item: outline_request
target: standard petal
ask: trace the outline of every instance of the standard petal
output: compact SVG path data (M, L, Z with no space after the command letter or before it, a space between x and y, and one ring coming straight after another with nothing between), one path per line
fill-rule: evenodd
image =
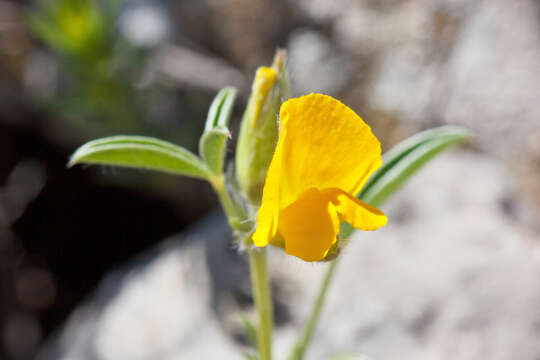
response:
M297 200L280 212L278 225L279 233L285 240L285 252L307 261L317 261L324 258L328 250L335 241L337 233L339 232L339 219L333 204L317 189L313 188L308 190Z
M347 222L356 228L365 231L375 230L386 225L387 221L386 215L378 209L369 205L353 196L340 189L334 188L323 190L324 197L334 205L341 222Z
M370 127L351 109L339 101L329 96L318 94L313 94L288 100L281 106L280 117L282 132L286 130L287 138L279 144L282 162L280 179L282 196L281 201L283 206L290 204L301 194L308 189L314 187L319 189L334 188L339 188L353 195L359 191L372 173L381 165L381 152L380 143L371 131Z
M282 160L282 144L286 138L286 133L284 130L280 135L274 154L267 172L263 193L261 205L258 212L257 219L257 225L256 230L252 237L254 244L260 247L268 245L276 234L281 201L281 184L282 178L281 174Z

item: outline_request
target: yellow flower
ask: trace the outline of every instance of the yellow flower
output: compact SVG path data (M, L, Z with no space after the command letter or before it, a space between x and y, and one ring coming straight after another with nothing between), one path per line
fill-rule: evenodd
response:
M257 227L253 237L254 244L260 248L279 239L286 252L307 261L315 261L323 259L332 245L336 242L341 222L346 222L361 230L375 230L385 225L388 219L381 211L359 200L355 197L373 172L382 165L380 143L360 117L341 102L329 96L318 94L312 94L288 100L281 106L279 139L266 177L261 205L258 215Z

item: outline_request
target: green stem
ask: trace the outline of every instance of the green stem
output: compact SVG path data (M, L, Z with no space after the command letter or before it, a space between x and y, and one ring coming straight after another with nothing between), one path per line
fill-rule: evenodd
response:
M311 340L319 318L325 299L327 291L333 277L337 263L337 259L331 262L328 267L316 300L313 306L308 322L294 345L287 359L290 360L302 360L306 350Z
M272 357L271 352L272 337L273 321L273 310L270 285L268 276L266 250L265 248L252 248L248 250L249 256L252 285L255 305L258 312L259 322L257 337L259 356L259 360L271 360Z
M246 231L245 224L248 220L248 216L242 206L235 201L231 197L228 190L226 186L226 181L225 176L221 175L210 180L212 186L216 192L220 200L222 206L229 222L232 228L237 231Z
M257 338L259 354L258 360L271 360L271 352L273 321L273 309L271 293L267 267L266 248L256 248L252 247L248 249L252 286L255 305L258 312L259 322L257 333ZM248 216L244 208L232 199L226 187L226 181L224 176L213 178L210 182L218 195L231 227L235 230L239 241L245 241L246 229L250 229L253 226L249 222Z

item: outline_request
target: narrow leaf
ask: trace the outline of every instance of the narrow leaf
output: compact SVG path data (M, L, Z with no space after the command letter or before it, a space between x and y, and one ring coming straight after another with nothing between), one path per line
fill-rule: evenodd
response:
M202 158L206 163L208 167L214 174L219 175L222 171L223 167L225 147L227 139L230 135L228 129L221 127L217 127L205 132L200 139L200 146L199 151Z
M373 174L357 197L362 200L374 206L380 206L393 194L403 186L410 176L417 172L426 163L444 150L458 144L467 139L471 135L465 129L453 126L444 126L421 132L407 139L400 143L383 155L383 165ZM340 235L341 238L346 238L352 233L353 229L349 224L343 223L341 228Z
M252 322L246 315L242 314L240 314L239 318L239 322L243 329L246 335L248 341L251 346L255 348L257 347L257 331L255 326Z
M431 159L445 149L461 142L469 137L469 133L464 129L452 126L444 126L437 128L431 129L417 134L407 139L394 147L383 156L383 166L372 176L358 196L362 200L374 206L380 206L387 198L401 187L407 179Z
M88 142L80 147L72 156L68 164L70 166L83 163L88 164L100 164L152 170L204 179L206 179L210 176L210 172L206 166L198 157L187 150L174 144L149 137L135 136L114 136Z
M243 353L244 358L247 360L259 360L258 356L257 356L253 354L247 353Z
M200 155L207 165L210 170L216 175L220 175L222 172L225 153L226 142L230 134L227 127L233 107L236 95L236 89L231 87L225 87L217 94L212 103L209 110L205 126L205 130L199 141L199 151Z
M205 126L205 131L208 131L216 127L227 127L232 112L235 99L237 91L234 87L226 87L221 90L218 93L215 97L209 109Z

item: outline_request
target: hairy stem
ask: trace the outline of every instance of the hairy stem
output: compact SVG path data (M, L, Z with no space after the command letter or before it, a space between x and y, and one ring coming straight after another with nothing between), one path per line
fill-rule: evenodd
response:
M259 354L259 360L271 360L272 356L271 351L273 323L273 310L270 286L267 269L267 257L265 248L252 248L248 250L249 256L251 275L251 279L255 305L258 312L259 323L258 325L257 338Z
M257 337L259 356L258 360L271 360L271 352L273 321L273 309L271 293L267 267L267 257L265 248L258 248L250 247L248 249L251 277L253 295L255 304L258 314L259 322L257 330ZM251 228L248 217L244 208L231 197L226 186L226 181L224 176L219 176L210 181L214 189L218 195L223 208L227 216L230 225L234 229L239 241L243 242L246 235L246 227Z

